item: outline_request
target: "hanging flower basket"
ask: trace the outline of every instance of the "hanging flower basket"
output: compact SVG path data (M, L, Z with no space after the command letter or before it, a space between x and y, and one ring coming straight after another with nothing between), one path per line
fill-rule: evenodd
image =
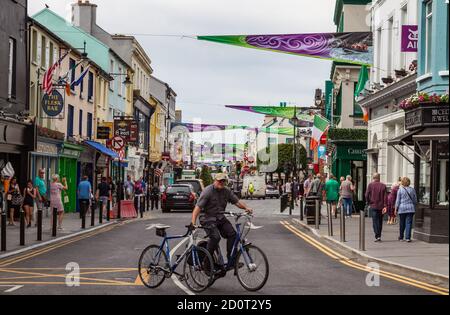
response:
M447 93L443 95L438 95L436 94L430 95L424 92L419 92L404 100L399 104L399 108L406 111L414 109L420 107L422 104L423 106L430 105L448 105L449 101L449 94Z

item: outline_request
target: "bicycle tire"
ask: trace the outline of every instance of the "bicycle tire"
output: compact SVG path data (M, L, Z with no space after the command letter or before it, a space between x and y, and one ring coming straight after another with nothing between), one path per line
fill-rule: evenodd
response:
M166 274L162 271L157 272L162 274L162 278L159 280L154 284L150 284L148 280L150 275L146 266L144 271L143 260L146 253L153 249L154 249L159 252L159 246L155 245L151 245L147 247L146 247L142 252L139 259L138 270L139 276L142 282L146 287L151 288L153 289L158 287L163 283L166 278ZM158 264L155 265L161 267L166 267L168 259L166 254L164 251L160 251L161 255L159 258ZM164 266L160 266L160 260L163 259Z
M197 293L202 292L209 287L213 279L214 273L214 266L213 261L209 252L205 248L197 246L192 246L185 258L183 271L186 284L189 289ZM196 266L202 268L198 271L203 272L205 277L201 284L192 274L194 265L196 260L201 260L201 266ZM210 269L208 271L205 270L205 267Z
M241 273L239 271L245 268L248 269L248 267L245 262L245 259L243 259L242 251L240 251L236 257L235 270L235 275L237 276L238 280L242 287L243 287L248 291L253 291L251 292L257 291L263 288L267 281L269 276L269 265L267 257L263 251L258 247L250 244L245 246L244 248L251 257L250 251L254 251L259 253L261 255L265 269L265 273L264 274L261 282L254 286L251 286L247 283L244 280ZM239 264L242 257L244 266L239 269ZM253 271L248 271L252 273L258 270Z

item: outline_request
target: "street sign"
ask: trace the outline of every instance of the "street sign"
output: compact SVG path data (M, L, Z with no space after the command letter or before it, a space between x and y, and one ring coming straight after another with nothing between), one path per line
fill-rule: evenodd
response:
M125 143L124 139L118 136L115 136L112 140L112 147L115 151L119 151L124 147Z
M114 120L114 136L118 136L122 138L126 143L131 142L136 142L140 139L138 138L139 134L139 128L138 124L133 118L127 117L115 117Z
M113 123L109 122L104 122L106 123L99 123L97 126L97 139L102 140L107 140L111 139L113 135L112 136L113 127Z

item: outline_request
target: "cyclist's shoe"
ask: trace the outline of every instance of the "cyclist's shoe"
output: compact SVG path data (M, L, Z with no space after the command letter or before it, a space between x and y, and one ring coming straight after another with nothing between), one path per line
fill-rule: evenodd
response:
M221 278L225 277L227 272L228 271L224 269L226 268L221 267L220 269L216 269L214 274L214 278L215 280Z

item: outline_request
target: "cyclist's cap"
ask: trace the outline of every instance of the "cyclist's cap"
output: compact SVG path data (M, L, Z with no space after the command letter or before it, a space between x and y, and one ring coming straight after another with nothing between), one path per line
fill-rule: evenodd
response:
M215 180L219 181L224 180L228 180L228 175L224 173L219 173L215 175Z

